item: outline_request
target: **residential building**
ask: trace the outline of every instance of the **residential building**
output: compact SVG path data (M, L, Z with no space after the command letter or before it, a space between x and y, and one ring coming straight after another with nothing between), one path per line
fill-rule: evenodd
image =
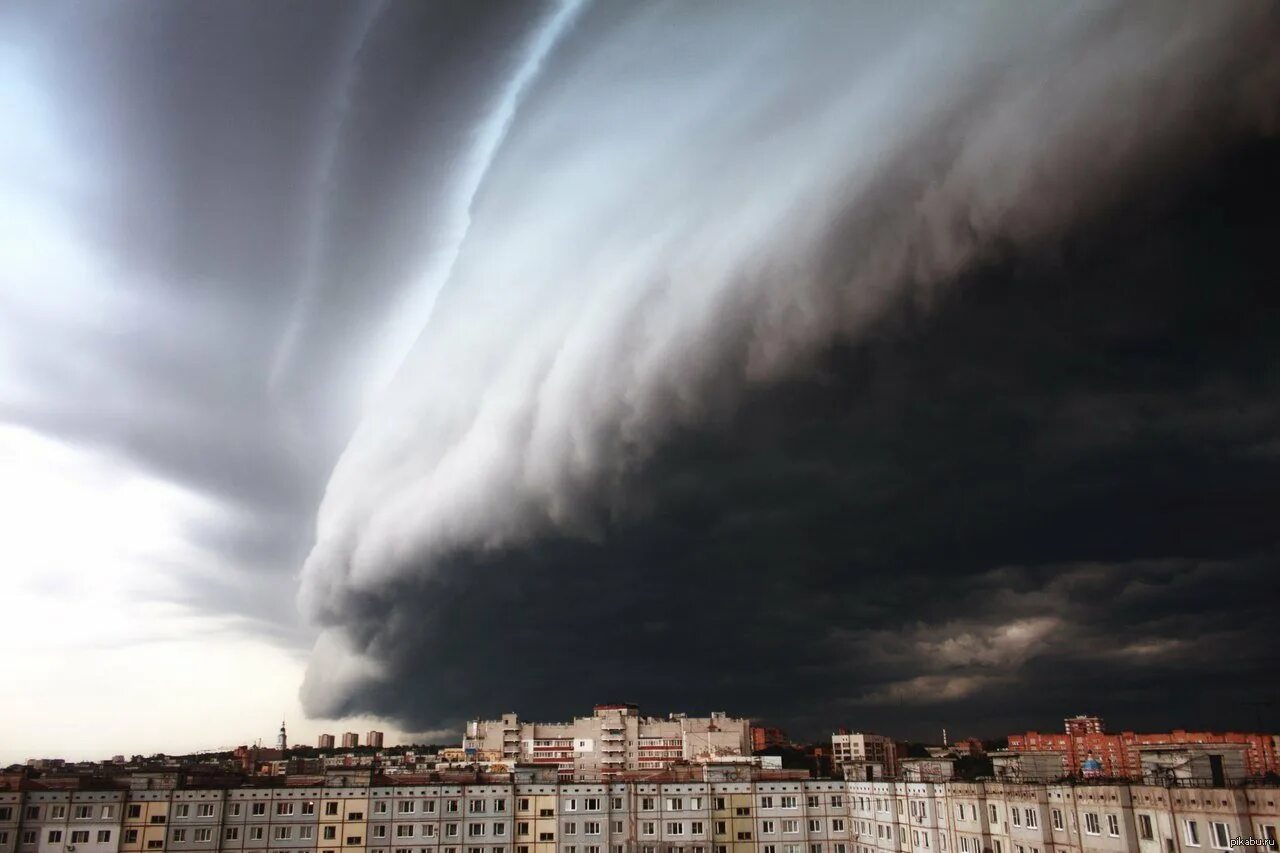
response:
M867 763L878 764L883 767L885 775L896 776L899 770L897 744L890 738L880 735L859 732L849 733L842 730L832 735L833 762L838 769L848 763Z
M758 752L777 747L786 747L790 745L790 741L785 732L778 728L762 726L751 726L752 751Z
M359 743L358 733L348 732L342 735L342 747L345 749L352 749L358 747Z
M499 720L476 720L468 723L462 745L463 756L490 762L525 763L556 767L563 777L582 779L597 778L630 770L660 770L674 764L709 758L751 755L750 720L731 718L722 712L714 712L708 717L696 718L674 713L665 718L642 717L634 704L596 705L591 717L579 717L568 723L534 723L520 720L515 713L504 714Z
M1105 778L1142 779L1142 749L1148 747L1200 746L1211 745L1238 745L1244 749L1245 775L1253 776L1280 772L1274 735L1269 734L1234 732L1190 732L1176 728L1173 732L1145 734L1132 732L1107 733L1101 717L1077 716L1064 720L1064 734L1029 732L1008 736L1009 752L1056 752L1062 754L1066 771L1070 775L1081 775L1087 772Z
M333 734L319 734L317 746L320 749L333 749L335 744L335 739Z
M382 731L370 730L366 736L366 745L372 747L381 749L383 747L384 735Z
M270 787L0 791L0 843L17 853L558 853L1230 853L1241 838L1276 839L1280 818L1280 787L1251 784L1216 786L1196 777L1157 785L1127 782L1030 784L1005 781L811 779L792 771L773 773L727 763L624 780L558 783L556 767L527 768L503 778L430 774L394 779L364 771L280 781Z

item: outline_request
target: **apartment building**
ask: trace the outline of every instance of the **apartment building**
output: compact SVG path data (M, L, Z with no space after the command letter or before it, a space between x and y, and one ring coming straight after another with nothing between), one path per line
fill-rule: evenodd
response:
M283 785L267 788L0 792L0 828L16 853L502 853L1229 853L1241 838L1276 839L1280 818L1280 786L1210 787L1202 779L1160 786L1131 783L1032 784L1007 781L942 781L809 779L735 767L717 776L708 769L701 781L668 774L661 780L578 782L480 780L457 783L426 776L391 784L387 777L373 777L372 784Z
M837 771L846 764L877 764L881 766L886 776L897 776L899 769L899 764L896 743L889 737L873 734L857 732L851 733L841 731L831 736L833 761Z
M462 748L465 758L553 766L567 779L589 779L630 770L660 770L680 761L752 755L750 720L731 718L719 711L701 719L673 713L666 718L641 717L635 704L596 705L591 717L579 717L568 723L538 723L521 721L515 713L508 713L498 720L477 720L468 722Z
M1130 731L1107 733L1102 719L1094 716L1078 716L1064 719L1064 733L1044 733L1032 731L1008 735L1009 752L1045 753L1050 752L1061 754L1067 774L1081 774L1087 761L1099 765L1097 773L1103 777L1139 779L1143 776L1142 755L1144 750L1184 746L1239 746L1243 751L1245 776L1258 776L1268 773L1280 773L1280 759L1277 754L1276 736L1269 734L1238 732L1191 732L1179 729L1164 733L1137 733Z

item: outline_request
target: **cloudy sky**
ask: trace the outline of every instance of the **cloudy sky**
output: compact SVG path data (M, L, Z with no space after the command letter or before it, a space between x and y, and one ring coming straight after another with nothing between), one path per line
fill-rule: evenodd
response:
M471 716L567 717L597 701L635 701L656 712L730 710L818 738L839 725L919 738L1057 727L1066 713L1103 713L1117 728L1280 727L1280 300L1275 238L1280 221L1280 13L1266 2L1061 5L657 2L74 3L22 1L0 4L0 576L6 626L0 644L0 760L215 748L271 737L282 714L296 737L379 726L395 737L440 737Z

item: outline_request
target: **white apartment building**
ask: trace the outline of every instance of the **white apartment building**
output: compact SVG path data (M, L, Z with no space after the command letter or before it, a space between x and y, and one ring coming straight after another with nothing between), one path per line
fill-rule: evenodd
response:
M882 766L886 776L897 776L899 769L896 743L889 737L873 734L857 732L833 734L831 738L833 761L837 769L847 764L878 764Z
M661 770L677 762L751 755L750 720L731 718L719 711L701 719L674 713L665 718L641 717L636 705L617 705L596 705L591 717L579 717L568 723L534 723L520 720L515 713L508 713L498 720L479 720L468 722L462 748L468 758L478 761L498 761L556 766L564 778L591 779L626 770Z

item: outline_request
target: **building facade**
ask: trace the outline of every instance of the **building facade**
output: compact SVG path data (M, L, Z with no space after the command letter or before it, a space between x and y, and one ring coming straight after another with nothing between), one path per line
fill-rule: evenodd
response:
M318 738L317 747L320 749L333 749L335 745L335 737L331 734L320 734Z
M358 734L353 732L347 732L342 735L342 748L347 749L352 749L359 746L359 741Z
M6 850L22 853L420 853L1218 853L1244 846L1241 839L1275 840L1280 822L1280 787L1107 784L1020 784L998 781L968 782L825 780L771 777L758 772L735 778L580 783L413 780L391 786L385 778L355 787L286 785L270 788L12 792L0 795L0 830Z
M1080 775L1086 762L1095 761L1101 765L1100 775L1109 778L1141 779L1143 775L1142 756L1144 749L1182 746L1237 745L1243 749L1246 776L1258 776L1268 773L1280 773L1275 736L1270 734L1232 732L1190 732L1178 729L1167 733L1137 733L1133 732L1107 733L1101 717L1077 716L1064 720L1064 732L1060 734L1032 732L1009 735L1008 748L1010 752L1049 752L1062 754L1066 775Z
M752 755L750 720L731 718L717 711L702 719L674 713L666 718L642 717L635 705L597 705L591 717L579 717L568 723L534 723L520 720L515 713L508 713L498 720L479 720L468 722L462 746L464 760L555 766L563 778L596 778L632 770L660 770L679 762Z
M887 776L897 776L899 764L896 744L891 738L877 734L840 732L832 735L833 764L838 768L851 764L879 764Z

